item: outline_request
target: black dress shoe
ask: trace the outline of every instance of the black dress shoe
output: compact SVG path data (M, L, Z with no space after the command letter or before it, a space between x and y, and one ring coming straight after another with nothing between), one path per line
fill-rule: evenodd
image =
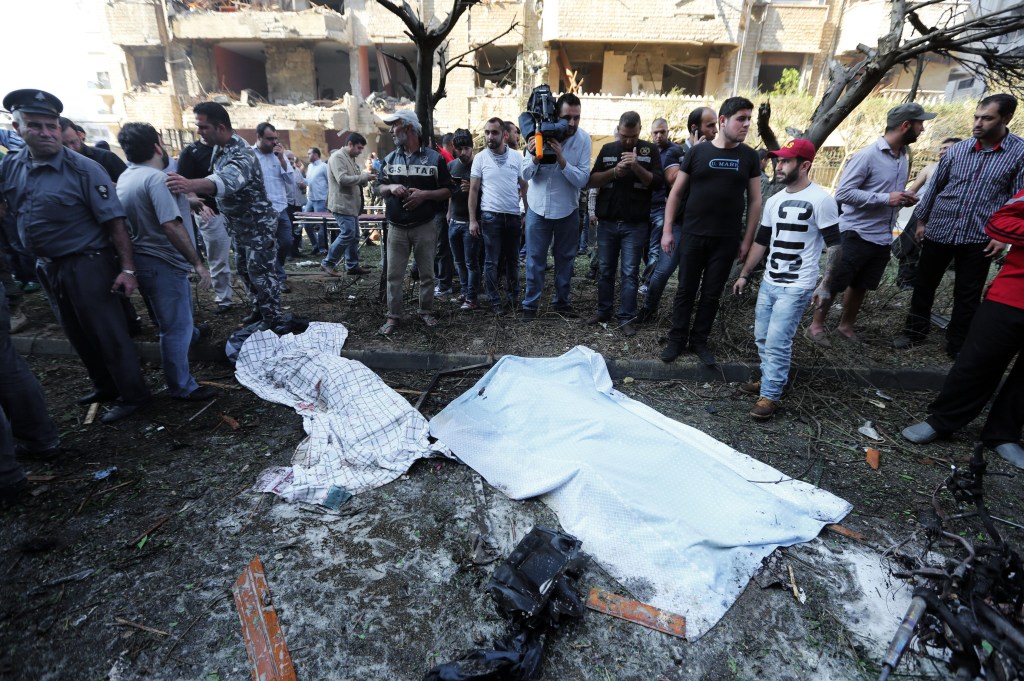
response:
M211 387L207 386L199 386L199 387L186 396L177 396L172 398L181 401L189 401L194 402L205 401L211 399L217 395L217 391Z
M208 323L201 323L195 326L198 331L195 339L191 344L200 344L204 343L210 339L212 335L212 329Z
M100 417L100 421L105 424L111 424L129 417L136 413L140 409L138 405L119 403L112 408Z
M691 346L690 349L696 354L698 358L705 366L712 367L716 365L717 361L715 355L705 346Z
M670 363L674 361L682 352L682 343L670 340L660 354L660 358L663 362Z
M251 313L240 321L244 325L248 325L262 320L262 314L258 309L254 309Z
M0 487L0 509L5 510L18 504L25 498L28 490L28 481L23 477L21 480L6 486Z
M901 335L893 340L892 345L894 349L903 350L912 348L922 343L923 339L914 338L907 335Z
M567 317L577 317L578 313L576 309L570 303L565 305L553 305L552 310L557 313Z
M347 268L345 271L347 275L354 276L364 276L370 274L370 270L367 268L361 266L357 266L352 268Z
M119 395L115 392L98 391L94 391L90 393L80 397L75 401L80 405L87 405L98 402L109 402L118 399Z

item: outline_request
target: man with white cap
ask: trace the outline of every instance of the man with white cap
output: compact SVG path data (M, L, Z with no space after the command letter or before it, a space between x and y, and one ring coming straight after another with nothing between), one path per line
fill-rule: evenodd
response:
M401 110L384 117L383 121L390 126L396 149L385 157L373 190L385 200L385 214L389 227L387 246L387 319L378 332L386 337L394 333L402 316L402 292L406 269L410 255L414 256L419 275L419 305L417 314L426 326L433 327L438 323L432 312L434 293L433 269L436 243L435 218L439 202L447 202L453 194L453 183L446 163L438 152L425 145L421 123L412 110Z

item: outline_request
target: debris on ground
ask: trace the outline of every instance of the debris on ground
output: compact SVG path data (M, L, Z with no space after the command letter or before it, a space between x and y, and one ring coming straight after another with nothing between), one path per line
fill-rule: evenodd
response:
M454 661L436 666L425 675L424 681L527 681L538 678L542 660L544 640L550 630L556 630L567 622L582 617L585 608L575 588L586 561L580 550L581 542L566 533L543 527L534 527L493 574L486 588L500 614L509 621L509 630L505 635L495 640L493 649L476 649L468 651Z
M242 632L252 671L253 681L296 681L296 676L289 652L270 593L263 564L258 554L245 568L232 587L232 591L241 622Z
M685 618L679 615L663 611L641 602L623 597L613 593L592 587L586 604L588 608L615 617L638 624L651 629L682 638L686 639Z
M883 439L879 434L871 420L866 420L858 429L859 433L872 440L880 443Z

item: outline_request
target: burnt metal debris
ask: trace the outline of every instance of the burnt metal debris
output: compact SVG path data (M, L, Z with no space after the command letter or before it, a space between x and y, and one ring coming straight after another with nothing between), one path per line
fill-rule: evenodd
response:
M550 632L583 615L584 605L576 589L587 559L581 552L581 542L571 535L550 528L534 527L523 539L505 562L496 569L486 588L500 614L511 622L508 633L494 641L493 649L476 649L468 651L454 661L439 665L428 671L423 681L528 681L537 677L541 666L544 640Z
M987 465L979 443L966 470L955 466L943 484L958 504L973 506L974 511L948 515L937 501L938 488L932 498L932 508L919 519L928 537L919 555L893 554L903 569L894 570L894 576L912 580L917 584L911 604L882 662L880 680L885 681L897 667L903 654L915 640L918 654L930 656L929 649L959 678L1024 679L1024 565L1018 552L1000 536L984 502L983 481ZM959 555L938 566L927 563L926 556L943 541L952 542ZM948 530L951 521L975 517L982 525L975 542L971 537L976 528L964 536Z

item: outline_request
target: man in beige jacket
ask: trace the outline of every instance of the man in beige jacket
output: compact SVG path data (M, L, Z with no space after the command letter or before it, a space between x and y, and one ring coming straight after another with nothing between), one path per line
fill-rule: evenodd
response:
M356 161L366 145L366 139L358 133L352 133L344 147L333 152L328 161L328 179L329 187L327 207L333 213L339 228L339 233L321 264L321 270L332 276L342 276L336 267L341 258L345 257L345 273L352 275L367 275L369 270L359 265L359 235L358 218L361 207L362 195L361 188L376 177L373 173L361 171Z

